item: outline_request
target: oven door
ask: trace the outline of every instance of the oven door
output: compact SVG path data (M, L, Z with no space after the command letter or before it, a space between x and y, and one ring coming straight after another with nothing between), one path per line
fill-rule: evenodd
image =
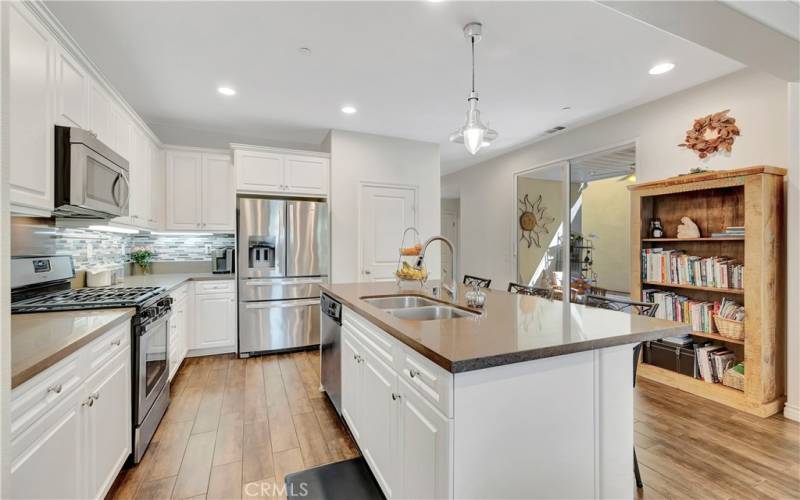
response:
M70 205L93 211L102 212L116 217L128 215L129 187L128 171L109 160L84 144L73 143L70 149Z
M169 327L168 316L164 316L154 322L143 327L139 340L138 363L139 372L138 389L138 413L137 417L138 423L142 423L157 397L167 382L168 376L168 347L167 343Z

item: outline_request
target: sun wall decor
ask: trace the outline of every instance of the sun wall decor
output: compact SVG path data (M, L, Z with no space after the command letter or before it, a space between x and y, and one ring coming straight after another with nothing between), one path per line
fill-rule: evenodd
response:
M542 197L540 194L535 202L531 203L527 194L519 202L522 206L518 208L520 212L519 221L521 232L520 241L526 241L529 249L534 243L537 248L541 248L540 239L540 235L550 233L547 225L554 222L556 218L546 215L547 208L542 205Z

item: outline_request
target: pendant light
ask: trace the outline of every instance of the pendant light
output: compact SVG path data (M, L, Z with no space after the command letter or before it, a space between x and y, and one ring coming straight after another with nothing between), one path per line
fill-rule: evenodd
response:
M490 145L493 140L497 138L498 134L495 130L489 128L480 121L480 112L477 107L479 99L478 94L475 90L475 44L481 39L482 29L482 23L473 22L464 26L463 30L465 37L470 40L472 55L472 82L470 95L467 100L468 106L465 125L454 132L450 135L449 140L455 143L463 143L470 154L475 155L481 149Z

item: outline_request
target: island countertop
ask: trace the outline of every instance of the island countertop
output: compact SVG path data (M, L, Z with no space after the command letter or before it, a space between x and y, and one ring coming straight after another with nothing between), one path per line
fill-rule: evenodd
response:
M657 339L690 333L690 326L683 323L574 304L569 309L569 328L562 328L564 311L561 301L508 293L503 291L482 289L487 295L485 306L480 316L430 321L413 321L400 319L362 300L365 297L405 295L419 295L463 308L468 309L464 295L468 288L460 284L456 303L452 304L445 292L440 299L434 298L429 289L400 290L395 283L321 284L323 291L408 346L445 369L453 373L476 370L525 361Z

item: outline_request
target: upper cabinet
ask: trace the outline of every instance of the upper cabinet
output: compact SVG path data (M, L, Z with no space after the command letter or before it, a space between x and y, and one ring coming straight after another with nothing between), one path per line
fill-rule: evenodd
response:
M304 196L327 196L328 192L330 161L325 153L304 152L238 145L231 145L234 149L234 165L236 173L236 191L246 193L262 193Z
M89 115L88 116L88 130L96 135L100 141L113 148L114 137L113 130L112 104L111 100L97 82L92 81L89 85L88 102Z
M8 144L10 199L12 205L34 213L38 211L49 212L53 210L53 187L54 183L53 162L53 91L54 87L53 68L54 43L48 32L35 18L24 3L10 2L7 4L8 47L7 90L9 98L7 111L9 136Z
M56 58L56 107L57 111L56 124L64 126L87 128L88 118L88 86L89 78L78 63L62 48L58 46Z
M171 150L166 153L166 186L165 209L166 230L194 230L228 232L233 232L235 227L235 196L232 166L229 155L186 150Z
M164 164L164 153L155 145L151 142L150 181L150 191L148 195L150 203L150 210L148 222L153 229L160 229L164 227L165 182L166 182Z

